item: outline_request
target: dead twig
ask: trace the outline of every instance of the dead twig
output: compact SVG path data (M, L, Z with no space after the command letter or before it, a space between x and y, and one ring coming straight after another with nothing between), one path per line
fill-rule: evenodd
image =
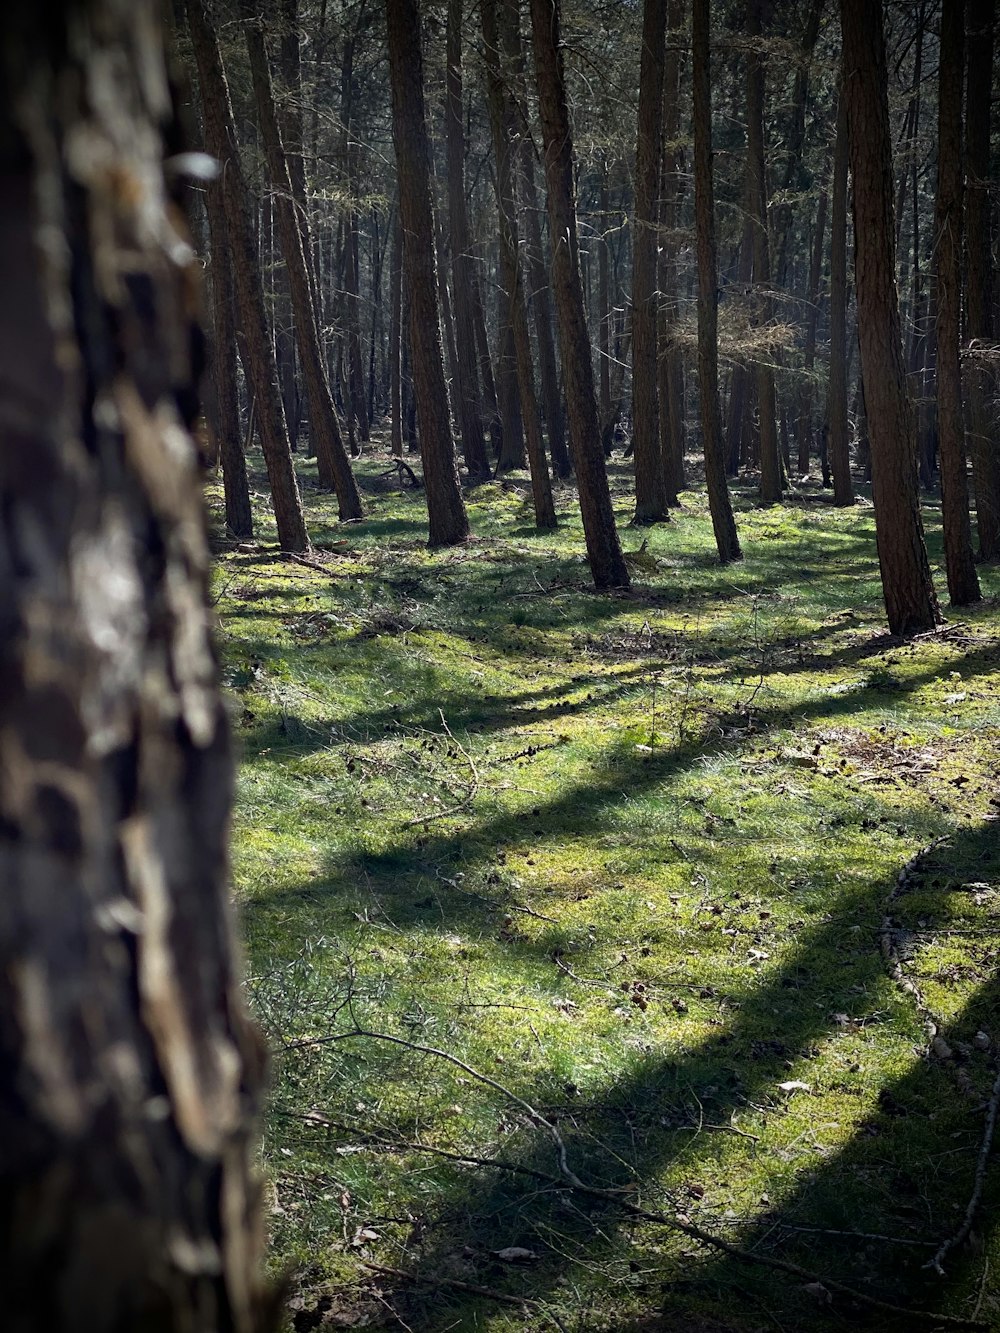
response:
M998 1073L993 1085L977 1162L973 1190L960 1226L956 1232L942 1243L931 1260L925 1265L944 1277L942 1262L948 1253L964 1241L968 1236L983 1193L988 1161L992 1145L1000 1102L1000 1073Z

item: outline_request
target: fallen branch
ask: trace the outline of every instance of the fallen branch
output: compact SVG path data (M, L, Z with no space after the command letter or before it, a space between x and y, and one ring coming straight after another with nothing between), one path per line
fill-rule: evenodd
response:
M615 1204L629 1216L674 1230L717 1250L742 1263L761 1266L790 1275L807 1283L818 1283L830 1291L884 1313L907 1318L912 1321L951 1328L988 1330L988 1325L981 1321L899 1306L869 1295L835 1279L815 1273L795 1263L743 1249L700 1227L684 1215L671 1216L653 1212L628 1202L620 1188L607 1189L588 1185L579 1178L569 1165L566 1145L556 1126L542 1116L528 1101L451 1053L386 1033L359 1028L338 1035L340 1039L360 1037L386 1041L423 1054L433 1055L457 1067L474 1079L498 1092L525 1112L532 1123L547 1131L556 1148L560 1177L547 1177L548 1182L555 1186L568 1187L581 1194Z
M962 1223L956 1232L942 1243L931 1260L925 1266L944 1276L942 1261L950 1251L963 1242L968 1236L983 1193L988 1161L994 1136L1000 1100L1000 1072L993 1085L977 1162L973 1190L964 1214Z

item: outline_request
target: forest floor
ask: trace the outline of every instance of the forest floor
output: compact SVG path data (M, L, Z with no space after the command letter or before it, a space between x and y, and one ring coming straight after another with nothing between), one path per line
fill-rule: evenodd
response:
M940 1316L1000 1324L1000 1147L983 1169L982 1144L1000 1048L1000 568L981 569L986 601L903 644L884 633L870 502L837 511L814 483L797 488L782 508L755 509L751 489L735 489L745 561L720 568L702 495L690 493L669 525L629 530L628 476L613 466L616 506L636 585L629 594L596 595L590 587L573 492L560 489L558 533L537 534L523 477L466 493L475 537L464 547L428 551L423 496L382 475L390 462L375 449L359 463L369 518L345 527L302 469L315 553L305 561L279 555L257 476L260 545L219 542L215 581L222 656L241 752L234 854L235 892L247 940L249 997L274 1053L264 1147L272 1266L288 1278L290 1328L509 1329L728 1332L946 1327ZM939 508L927 500L928 542L941 589ZM980 1194L970 1235L928 1267ZM935 1314L893 1314L871 1301Z

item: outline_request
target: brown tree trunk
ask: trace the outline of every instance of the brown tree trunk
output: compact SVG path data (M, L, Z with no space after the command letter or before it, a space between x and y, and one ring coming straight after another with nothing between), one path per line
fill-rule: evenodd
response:
M167 196L162 165L177 144L158 4L83 0L71 7L10 0L0 18L0 205L5 299L0 307L0 352L5 376L0 408L0 659L0 1230L0 1300L8 1333L120 1333L124 1330L260 1333L269 1325L258 1272L263 1240L253 1162L263 1079L263 1046L246 1017L227 895L232 756L206 604L209 564L193 427L202 342L193 319L197 279L179 200Z
M722 564L742 558L726 477L722 445L718 389L717 303L717 264L715 232L711 121L710 46L710 0L693 0L692 25L692 52L695 212L698 271L698 359L702 433L708 495L718 554Z
M611 455L614 423L611 388L611 315L609 246L607 236L609 206L608 173L606 163L601 172L599 200L600 220L600 233L597 241L598 251L598 316L599 412L602 446L605 458Z
M511 294L510 320L514 337L520 395L537 528L551 529L556 526L554 503L541 434L532 363L530 340L519 255L516 200L514 192L514 161L516 132L514 103L509 91L514 49L508 23L501 47L496 0L480 0L484 43L486 54L488 102L494 151L503 285ZM507 68L501 63L505 55Z
M499 281L497 285L497 316L499 329L497 367L497 388L500 414L502 421L502 443L497 465L497 472L504 472L523 467L525 463L525 441L514 334L511 318L513 295L507 284L507 274L501 258Z
M403 237L397 206L392 231L392 246L390 272L390 325L388 354L389 362L391 451L394 457L402 457L403 451L402 339L402 255Z
M799 414L797 428L798 457L797 462L799 475L804 477L808 475L812 448L814 386L813 386L822 265L828 205L828 191L824 186L820 194L814 231L807 297L806 332L803 356L804 383L799 396Z
M741 459L741 446L744 439L747 411L749 369L742 361L735 361L730 378L725 441L726 473L734 477L739 474ZM739 291L744 292L750 287L753 273L753 238L754 228L750 196L750 176L747 170L744 195L746 210L741 242L736 280Z
M866 0L841 0L844 72L853 191L856 284L862 377L870 443L877 542L889 631L903 636L933 627L940 619L923 536L917 485L913 412L907 393L901 346L895 268L890 129L888 116L886 59L881 6Z
M839 94L832 188L830 282L830 359L827 416L827 445L834 490L834 503L838 506L851 506L855 500L850 464L848 408L847 281L847 217L849 152L846 99L842 87Z
M772 321L773 304L768 291L771 282L764 139L764 71L761 56L753 42L759 43L762 31L764 0L748 0L747 31L750 42L747 58L747 148L748 191L753 231L755 305L755 322L766 325ZM778 443L774 375L770 364L759 360L754 367L760 435L760 500L765 505L781 502L782 494L781 466Z
M994 39L995 0L968 0L969 35L966 116L966 248L967 338L973 349L993 342L993 268L991 248L990 132ZM974 355L968 359L969 425L975 497L979 555L986 560L1000 559L1000 441L990 401L996 394L996 375L987 361Z
M260 130L275 196L274 200L291 296L302 371L309 407L309 427L318 460L331 474L338 501L340 520L355 520L363 516L360 493L347 456L321 350L305 256L302 233L296 217L291 185L276 113L263 31L255 21L244 24Z
M306 551L309 544L277 379L273 348L269 342L263 292L245 182L237 148L230 97L216 35L207 19L203 0L186 0L187 14L199 76L206 143L210 152L223 164L219 179L210 188L221 192L232 259L239 314L251 383L250 388L257 418L277 524L279 544L287 551Z
M446 115L448 197L457 353L459 417L464 458L470 479L486 479L490 474L484 435L475 343L472 261L464 179L465 146L462 65L462 18L463 0L448 0L446 39L447 58Z
M633 442L636 492L635 523L654 523L669 518L659 432L657 390L657 301L658 201L662 146L662 128L666 17L666 0L644 0L640 68L636 161L632 285Z
M419 9L416 0L386 0L394 138L399 186L401 223L406 237L403 253L410 308L410 340L422 462L429 517L429 542L431 546L461 543L468 537L468 520L456 470L447 385L445 378L438 306L429 144L425 119Z
M661 249L661 290L658 377L660 439L667 504L677 506L679 493L686 487L684 452L684 374L682 354L676 344L674 330L678 320L678 244L676 233L681 186L680 156L677 145L680 122L681 25L684 17L684 0L669 0L667 44L664 78L662 197L663 235Z
M951 604L961 607L978 601L981 595L973 556L967 476L960 357L962 286L961 282L963 217L962 112L964 64L964 0L942 0L939 72L938 177L935 213L936 267L937 416L942 498L942 516L946 573Z
M347 375L349 387L349 410L361 439L367 443L370 434L364 386L365 382L361 344L359 220L357 197L359 169L358 148L353 126L355 81L354 74L355 36L351 32L345 37L341 73L341 117L346 185L348 199L345 220L344 253L344 297L347 333Z
M542 400L553 468L557 477L566 478L571 474L572 467L566 442L563 406L559 387L550 295L549 277L544 258L540 220L541 210L538 201L534 169L534 147L527 123L524 61L520 29L520 0L500 0L500 18L502 31L510 34L517 115L525 226L525 240L533 317L536 335Z
M227 530L235 537L248 538L253 537L253 521L245 456L242 444L236 371L236 332L234 315L235 291L223 207L217 191L207 190L206 199L211 249L212 321L212 366L215 403L215 427L222 470Z
M618 538L601 443L590 346L581 290L573 182L573 153L559 39L560 0L531 0L532 38L545 157L553 277L563 375L569 417L571 446L580 497L581 513L592 576L597 587L628 587L630 580Z
M487 333L479 278L474 274L473 283L473 311L477 352L484 405L487 417L491 451L494 459L499 459L502 449L502 424L499 411L496 387Z

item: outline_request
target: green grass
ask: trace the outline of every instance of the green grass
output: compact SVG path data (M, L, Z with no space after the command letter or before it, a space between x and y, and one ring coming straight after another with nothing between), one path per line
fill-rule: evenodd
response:
M1000 1043L995 957L1000 880L996 759L1000 722L997 569L981 569L987 600L934 634L903 645L884 634L870 504L838 512L812 487L784 507L762 511L736 492L745 562L720 569L702 496L691 492L673 523L629 532L628 476L612 471L626 550L649 544L630 595L597 596L590 588L573 494L560 489L558 534L535 534L524 479L468 492L474 538L466 547L428 552L422 496L379 483L380 456L361 462L369 517L339 528L329 498L306 491L320 569L278 557L261 496L259 549L221 544L215 576L222 654L242 756L234 834L234 885L247 940L250 999L275 1051L264 1144L273 1267L291 1278L293 1327L362 1325L438 1330L910 1328L840 1297L829 1305L798 1280L724 1256L669 1228L560 1187L553 1136L508 1095L432 1051L450 1055L529 1104L559 1132L576 1175L652 1212L683 1216L745 1249L791 1261L891 1302L995 1320L1000 1247L986 1223L999 1195L992 1169L974 1242L948 1257L944 1281L921 1267L958 1222L971 1194L994 1058L973 1040L981 1030ZM887 909L898 926L903 974L920 988L923 1004L890 977L878 938ZM934 1013L957 1059L927 1058L926 1013ZM943 838L888 907L901 867L934 839ZM941 560L937 510L926 512L932 561ZM523 1265L496 1256L511 1245L533 1252Z

